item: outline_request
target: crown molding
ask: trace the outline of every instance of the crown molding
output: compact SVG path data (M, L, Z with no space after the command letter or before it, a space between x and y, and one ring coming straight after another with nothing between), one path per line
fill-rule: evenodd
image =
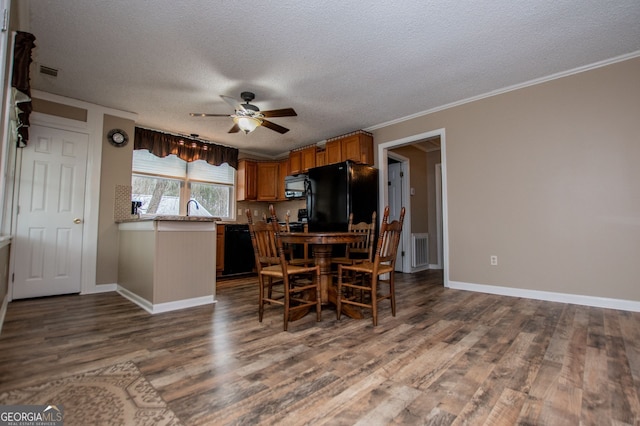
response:
M640 50L634 52L591 64L532 80L522 83L510 86L458 101L447 104L407 116L368 127L362 130L370 132L382 128L407 121L416 118L424 116L479 100L547 82L588 71L631 59L635 58L640 56Z

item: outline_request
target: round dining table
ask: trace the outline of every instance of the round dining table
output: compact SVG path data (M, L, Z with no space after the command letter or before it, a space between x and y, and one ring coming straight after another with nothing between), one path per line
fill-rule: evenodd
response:
M349 244L364 241L366 237L363 233L347 232L283 232L279 234L284 243L293 244L307 244L312 245L312 251L315 263L320 266L321 299L323 304L337 304L337 288L332 284L331 258L334 244ZM348 316L354 318L362 318L362 312L349 305L343 305L342 312Z

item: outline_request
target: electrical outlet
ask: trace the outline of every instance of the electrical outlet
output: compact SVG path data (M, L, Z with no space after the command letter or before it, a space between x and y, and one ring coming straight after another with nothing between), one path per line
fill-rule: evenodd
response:
M238 208L238 216L241 216L243 213L242 208Z
M258 217L259 213L260 212L256 209L255 211L254 209L254 216L257 217Z
M496 255L492 255L491 257L490 255L490 262L491 266L497 266L498 264L498 257Z

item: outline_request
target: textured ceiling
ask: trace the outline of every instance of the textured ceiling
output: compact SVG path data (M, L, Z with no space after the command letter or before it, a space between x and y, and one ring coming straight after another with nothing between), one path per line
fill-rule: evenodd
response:
M635 52L640 51L640 0L528 0L459 1L411 0L398 1L328 0L309 2L288 0L252 3L205 0L106 0L20 0L20 28L36 35L32 88L138 114L140 126L182 134L196 133L205 139L266 156L277 156L289 150L362 128L367 128L514 85ZM232 108L220 99L221 94L239 99L242 90L256 93L254 104L263 110L293 107L299 116L271 119L291 131L283 135L262 127L249 135L227 133L233 123L230 118L190 118L189 112L232 113ZM60 70L57 78L38 74L39 64Z

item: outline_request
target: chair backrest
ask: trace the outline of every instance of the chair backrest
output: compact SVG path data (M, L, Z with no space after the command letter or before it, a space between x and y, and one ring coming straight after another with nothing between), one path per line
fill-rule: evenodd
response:
M356 254L366 255L366 259L370 261L372 260L373 252L373 246L375 237L376 217L377 215L375 211L372 214L372 218L370 223L362 222L353 225L353 213L351 213L349 217L348 232L357 232L365 235L365 240L353 243L347 245L346 252L346 257L349 257L353 254L358 253Z
M285 223L280 225L280 228L281 232L290 232L290 215L288 212L285 217Z
M254 222L250 209L247 209L246 212L252 244L254 250L254 254L257 271L260 272L262 267L279 263L279 259L275 242L275 237L272 225L263 220Z
M376 266L382 263L387 264L395 265L400 237L401 237L402 229L405 213L405 208L402 206L399 219L388 223L389 212L389 208L387 205L385 208L379 236L375 254L374 262Z
M274 206L270 206L271 222L262 221L254 222L251 212L248 208L246 212L254 253L258 274L263 267L277 264L286 265L285 254L284 248L279 237L280 227L275 216Z

